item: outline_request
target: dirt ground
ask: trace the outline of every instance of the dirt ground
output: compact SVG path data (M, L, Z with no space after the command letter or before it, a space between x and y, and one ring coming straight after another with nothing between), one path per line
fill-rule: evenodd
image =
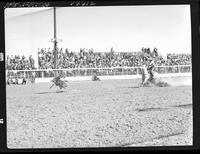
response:
M51 83L46 83L23 85L15 85L7 86L7 144L8 148L59 148L84 147L100 147L155 146L192 145L193 130L192 123L193 114L192 111L192 86L187 86L155 87L137 88L139 80L112 80L92 82L92 81L68 82L68 87L62 92L55 92L58 90L55 86L50 90Z

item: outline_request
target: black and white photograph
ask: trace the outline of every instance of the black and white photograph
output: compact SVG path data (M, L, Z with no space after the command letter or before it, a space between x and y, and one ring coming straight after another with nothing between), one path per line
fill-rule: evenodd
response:
M7 140L7 149L13 149L90 148L125 147L132 147L193 146L193 140L192 60L191 6L183 3L182 5L142 5L66 7L24 7L6 8L4 17L5 25L5 64Z

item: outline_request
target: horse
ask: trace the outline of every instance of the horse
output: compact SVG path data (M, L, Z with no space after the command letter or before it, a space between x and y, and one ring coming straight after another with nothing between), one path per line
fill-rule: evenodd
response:
M53 82L53 84L50 88L50 89L55 85L59 87L60 89L64 88L64 90L67 86L66 81L63 81L59 78L61 77L56 77L50 82Z
M149 85L150 79L150 75L145 65L143 65L143 67L141 69L142 81L140 85L142 87Z
M145 66L143 66L142 69L142 83L139 85L142 87L148 87L153 85L154 86L160 87L164 87L171 86L166 82L162 81L162 80L157 72L153 71L152 72L151 71L152 75L150 74Z

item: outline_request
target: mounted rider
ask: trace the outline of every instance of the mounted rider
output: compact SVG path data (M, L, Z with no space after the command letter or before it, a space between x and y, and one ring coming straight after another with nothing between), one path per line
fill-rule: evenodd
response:
M142 81L141 86L143 86L147 84L148 82L152 82L152 81L154 78L154 72L155 64L152 57L150 56L144 56L142 71Z
M141 87L148 85L150 83L151 83L156 86L162 87L171 86L166 82L162 81L158 74L155 70L155 62L158 56L157 49L155 48L153 52L154 53L147 53L147 54L145 53L141 54L142 62L143 60L142 75L142 82L140 86L143 86Z
M61 80L62 75L60 74L54 78L53 79L51 82L53 82L53 85L49 88L51 88L55 85L59 87L60 89L65 88L67 87L66 83L64 83L66 82Z

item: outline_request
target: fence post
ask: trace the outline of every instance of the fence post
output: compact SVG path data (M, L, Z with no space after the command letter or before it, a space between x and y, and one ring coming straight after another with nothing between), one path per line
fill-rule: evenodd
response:
M126 75L124 73L124 69L122 67L122 72L121 70L122 75Z
M137 68L137 74L135 75L139 75L139 68Z
M178 66L178 73L180 73L180 68L178 64L177 68Z
M74 68L68 69L57 69L59 70L66 74L66 76L73 76L71 77L77 76L81 76L79 75L86 76L90 75L89 76L93 74L93 70L97 70L99 76L100 75L123 75L140 75L140 71L142 68L138 66L139 67L119 67L101 68L86 68L78 69ZM48 70L44 70L40 69L42 70L6 70L6 76L12 76L16 74L16 72L17 72L21 73L17 75L20 75L22 78L22 76L26 78L26 76L28 77L33 75L30 73L33 73L36 78L40 78L49 77L44 74L46 71L48 76L48 74L50 74L54 76L57 71L58 70L52 69ZM155 66L155 71L157 71L159 73L177 73L192 72L192 66L190 65L176 65L174 66ZM77 74L81 69L83 73L79 74ZM122 72L121 70L122 68Z

